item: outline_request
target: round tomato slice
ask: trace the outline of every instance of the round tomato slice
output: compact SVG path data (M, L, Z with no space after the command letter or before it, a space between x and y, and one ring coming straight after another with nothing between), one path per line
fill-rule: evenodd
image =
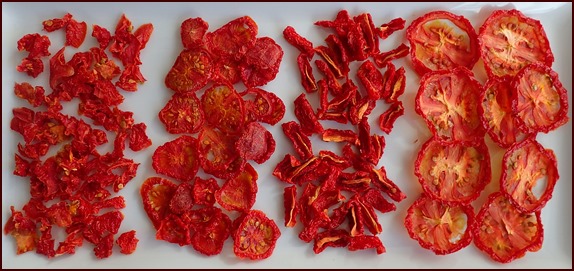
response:
M258 32L258 27L254 20L248 16L244 16L233 20L215 31L206 34L207 45L212 54L240 60L243 56L255 43Z
M275 222L267 217L262 211L256 210L251 210L244 216L240 216L241 222L234 233L234 252L237 257L242 258L247 258L252 260L265 259L271 255L275 247L276 242L281 234Z
M219 211L207 222L203 223L202 227L196 227L195 232L191 237L191 246L197 251L208 256L216 255L221 253L224 243L230 236L232 223L231 219L225 214Z
M269 159L275 150L275 146L276 144L272 134L260 124L257 122L250 122L235 144L236 151L239 153L239 156L246 160L252 160L259 164L263 163Z
M502 148L508 148L514 143L524 140L527 136L518 128L517 122L512 113L512 105L513 97L515 93L512 89L509 81L495 78L491 78L487 82L481 97L481 104L483 112L482 117L483 126L492 139Z
M514 145L504 154L503 161L502 174L500 183L501 191L507 194L509 198L519 210L528 213L541 210L550 199L556 183L559 177L556 158L553 151L546 149L532 138L530 138L522 142Z
M472 72L462 66L449 71L439 71L428 73L422 77L416 98L415 105L416 112L425 119L427 125L434 135L443 141L451 140L460 141L472 141L481 140L484 135L484 130L481 122L482 108L480 105L480 98L483 88L479 82L473 77Z
M516 92L516 99L513 103L513 111L518 119L519 126L523 131L532 133L541 132L547 133L558 128L567 122L568 101L567 92L558 78L558 74L548 67L535 62L526 67L516 75L512 84Z
M189 18L182 22L181 27L180 34L184 48L188 49L192 49L200 47L203 45L204 36L206 33L209 27L208 23L201 18L197 17L198 18Z
M180 137L161 146L156 149L152 157L152 165L155 171L159 174L163 174L183 182L188 182L192 181L199 168L199 165L201 160L198 148L198 141L194 137L188 136L180 136Z
M439 202L430 198L423 193L408 209L404 224L411 238L418 241L421 247L431 250L438 255L443 255L453 253L469 245L472 240L472 233L471 231L475 216L472 206L468 205L451 205Z
M269 92L260 88L249 88L240 94L244 100L246 115L246 122L259 121L274 125L282 119L285 113L285 106L282 100L278 96L271 92Z
M268 37L257 38L254 46L246 53L242 63L240 66L240 73L243 83L248 87L252 87L261 86L266 84L274 79L278 73L280 64L284 53L280 45L279 45L272 39Z
M229 211L236 211L247 212L254 205L258 189L257 184L258 175L254 168L249 164L247 163L243 171L237 177L227 180L225 184L215 193L216 201L225 209Z
M526 251L534 251L541 246L543 239L543 229L540 216L540 212L530 213L523 213L514 206L504 194L497 192L490 195L488 199L479 212L476 218L476 222L473 228L474 242L479 249L489 255L493 260L503 263L507 263L512 261L525 255Z
M193 193L193 188L191 184L186 182L187 183L180 183L176 189L170 201L169 210L174 214L182 214L189 210L191 210L194 204Z
M183 50L177 58L174 64L168 73L165 79L165 85L170 89L176 92L191 92L199 90L207 84L213 70L211 58L207 51L200 49L196 49L192 50Z
M236 138L228 135L224 134L219 130L204 126L199 135L199 150L201 158L201 166L206 173L211 174L217 178L226 179L234 177L242 171L246 161L240 157L235 151L235 144Z
M480 28L478 37L482 59L489 77L494 77L513 76L530 63L539 62L543 63L548 66L552 65L554 58L547 37L541 24L539 21L525 16L518 10L496 10L489 16Z
M169 212L169 207L171 199L177 188L176 184L168 180L158 177L150 177L144 181L140 189L140 193L143 201L144 209L156 229L159 229L161 222Z
M199 101L194 92L188 92L184 93L175 93L163 109L159 113L159 119L166 127L167 132L174 134L180 134L184 133L193 134L198 132L203 125L204 121L204 114Z
M490 182L491 174L489 151L483 139L477 143L447 142L441 142L431 137L422 147L418 155L415 167L415 174L418 178L424 190L431 198L445 202L469 204L477 198L485 187Z
M226 57L221 57L214 60L213 69L212 80L217 83L224 84L228 84L232 85L236 83L240 82L241 78L240 73L240 62L230 58Z
M406 31L408 39L410 43L412 61L416 72L421 75L431 71L448 70L461 66L471 69L477 61L479 57L479 49L477 35L470 22L462 16L458 16L446 11L436 11L425 14L413 21Z
M223 132L227 134L239 134L243 131L245 118L245 111L242 98L231 85L215 85L208 89L207 89L202 97L201 103L204 111L207 122L214 127L218 128Z

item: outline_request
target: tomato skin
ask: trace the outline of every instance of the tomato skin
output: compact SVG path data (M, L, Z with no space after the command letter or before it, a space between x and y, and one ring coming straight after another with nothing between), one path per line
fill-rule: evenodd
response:
M514 9L512 10L496 10L488 17L482 25L479 30L478 40L480 48L480 56L485 64L484 66L489 78L496 77L512 77L517 73L525 66L531 63L540 62L550 67L554 61L554 57L551 50L548 39L542 26L540 21L525 16L519 11ZM517 27L521 27L520 31L536 31L528 34L534 34L534 38L526 38L529 42L535 44L525 45L531 59L527 59L520 57L520 62L515 58L511 59L515 61L514 66L507 67L503 67L498 61L495 61L495 57L492 52L494 48L490 47L488 43L493 39L486 36L493 32L504 35L504 49L509 47L516 48L508 43L509 37L503 34L509 32L514 32ZM514 29L505 28L509 25L513 25ZM509 55L510 51L504 51L505 55ZM506 25L506 20L511 21ZM505 29L501 29L503 24ZM532 29L524 29L528 27ZM519 45L517 41L516 47ZM510 64L504 63L507 66Z
M478 37L472 25L465 17L456 15L446 11L433 11L421 16L413 21L406 31L406 36L410 43L411 53L411 58L416 72L421 76L430 71L443 70L449 70L461 66L471 69L478 60L479 56L479 52ZM444 56L440 55L440 59L436 59L436 56L421 59L417 54L418 48L416 38L421 35L420 30L426 23L440 20L447 20L451 22L466 33L468 37L468 51L460 53L460 57L464 57L464 59L459 59L458 61L446 60ZM425 63L425 61L430 61L431 63ZM434 58L436 63L432 63ZM443 44L442 39L439 43ZM449 51L453 51L451 47ZM442 36L442 33L438 34ZM440 60L442 62L436 62Z

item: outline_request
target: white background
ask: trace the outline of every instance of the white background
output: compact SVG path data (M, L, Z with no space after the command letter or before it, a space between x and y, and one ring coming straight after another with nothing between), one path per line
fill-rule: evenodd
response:
M409 238L403 224L407 208L422 191L413 173L416 154L430 134L421 118L415 114L413 105L419 77L413 73L410 59L395 61L397 67L405 65L407 72L407 89L401 99L405 107L405 115L398 119L391 134L385 136L387 145L380 164L385 166L389 175L407 195L407 199L397 205L397 211L378 216L384 230L380 237L387 249L384 255L376 255L374 250L350 252L342 248L328 248L318 256L313 253L312 246L299 240L297 236L301 228L287 229L283 226L283 184L270 174L286 152L294 153L279 124L273 126L265 125L273 134L277 142L276 153L263 165L254 165L259 174L259 191L254 208L262 210L279 225L282 235L272 256L262 261L238 260L233 253L231 237L226 243L220 256L204 257L190 248L155 240L155 231L144 212L139 194L139 186L148 177L156 175L151 166L151 156L155 148L177 137L166 132L156 116L172 94L164 85L164 78L182 47L179 36L179 28L182 21L191 17L201 17L208 22L211 32L234 18L249 15L258 23L260 36L269 36L282 46L285 53L277 79L262 88L277 94L286 103L287 111L281 123L295 119L292 102L303 91L296 63L298 52L283 39L282 30L290 24L302 35L319 45L329 32L313 25L314 21L334 19L339 10L347 9L352 16L370 11L377 26L399 16L407 20L407 26L417 17L434 10L445 9L466 16L477 30L493 9L515 7L543 23L556 59L553 66L567 90L570 107L568 117L572 118L572 3L517 3L513 4L445 3L151 3L2 3L2 228L10 215L9 208L12 204L19 210L29 199L29 180L12 175L17 142L22 140L21 136L9 129L12 108L27 105L13 94L13 83L27 81L35 85L44 85L48 92L47 71L35 80L14 70L26 53L17 52L16 41L25 34L39 32L43 34L41 21L61 17L68 11L78 20L87 22L89 31L81 50L85 50L97 44L91 36L91 24L97 24L112 30L123 12L136 26L151 22L155 29L147 46L142 53L142 73L149 80L134 93L122 92L126 98L120 109L133 111L136 122L146 122L153 146L136 154L127 150L126 155L141 164L137 176L119 193L126 198L125 218L119 232L135 229L140 242L134 254L125 257L115 246L113 256L104 260L97 260L93 254L93 246L87 242L72 256L64 256L49 260L33 251L16 257L14 239L2 234L2 267L51 268L362 268L453 268L461 267L511 268L546 268L555 267L572 268L572 121L554 132L538 135L537 140L557 154L560 179L555 187L554 196L542 211L545 239L541 250L506 265L498 264L471 245L452 255L439 256L419 247L417 242ZM496 147L488 137L493 171L493 181L473 204L476 211L489 193L497 190L503 149ZM381 50L389 50L406 41L404 30L381 42ZM48 34L53 43L49 50L54 54L63 45L63 30ZM372 131L381 134L375 119L388 107L381 102L370 116ZM473 70L482 83L486 77L480 61ZM315 152L322 148L333 148L335 144L322 144L313 136ZM313 94L309 99L316 109L318 98ZM75 51L68 47L65 52L68 60ZM76 112L76 103L66 107L69 112ZM239 92L245 88L237 85Z

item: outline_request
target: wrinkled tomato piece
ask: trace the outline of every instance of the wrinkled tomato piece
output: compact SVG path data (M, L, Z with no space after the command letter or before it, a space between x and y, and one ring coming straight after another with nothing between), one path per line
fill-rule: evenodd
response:
M239 155L241 157L246 160L252 160L259 164L261 164L268 160L274 152L276 144L272 134L268 131L260 124L257 122L252 122L247 125L245 129L238 139L235 144L235 148Z
M219 211L202 227L197 227L194 234L191 237L191 246L197 251L208 256L216 255L221 253L225 240L227 240L231 233L232 223L231 219L225 214Z
M160 225L156 233L156 240L163 240L168 242L177 244L183 246L191 244L191 239L189 227L181 218L173 214L167 214L162 220Z
M483 140L477 143L466 143L456 142L442 143L434 138L430 138L423 146L419 152L415 165L415 174L418 178L424 190L429 197L437 200L447 202L468 204L477 198L485 187L490 181L491 176L490 163L490 158L488 149Z
M479 48L477 35L471 23L465 18L446 11L433 11L422 16L413 21L406 31L407 39L409 40L411 49L411 56L414 66L416 72L421 75L431 71L446 70L451 70L460 66L471 69L477 61L479 57Z
M482 109L480 105L480 95L483 89L481 85L474 77L470 71L463 67L459 67L449 71L441 71L429 73L422 77L420 85L415 102L415 110L420 116L424 118L430 130L441 140L446 141L450 140L469 141L475 141L483 138L484 132L480 118L482 114Z
M498 262L507 263L524 256L527 251L532 251L541 246L543 239L543 230L540 212L530 213L524 213L515 207L503 193L497 192L490 195L487 201L482 207L476 217L476 224L472 229L474 237L474 242L478 249L484 252L492 259Z
M30 59L43 57L44 56L49 56L50 54L49 50L48 50L51 43L48 36L38 34L37 32L33 34L27 34L25 35L17 41L17 47L18 51L25 51L29 52L28 57Z
M195 49L191 50L184 50L180 53L171 69L166 76L165 81L165 85L170 89L176 92L194 92L202 88L207 84L213 70L211 56L205 50L199 49Z
M246 164L244 169L237 177L227 180L225 184L215 194L216 201L225 209L231 211L238 211L245 212L249 211L254 204L256 199L256 194L258 190L257 182L258 176L257 172L250 164Z
M193 200L195 204L210 206L213 206L216 200L215 198L215 194L220 188L218 182L214 178L210 178L206 180L202 179L203 178L196 177L194 181L192 190L193 196Z
M297 187L293 185L294 186L285 187L283 196L284 198L284 211L285 227L294 227L296 223L296 218L299 212L299 210L296 198L297 196Z
M500 190L505 193L514 205L520 210L525 213L529 213L541 210L551 198L554 187L559 177L557 166L556 156L552 150L546 149L533 138L529 138L524 141L511 146L504 155L503 159L502 174L500 181Z
M45 89L41 86L36 86L34 87L27 82L19 83L15 83L14 88L14 92L17 97L27 100L33 107L37 107L43 104L45 97Z
M305 93L299 95L294 102L294 108L295 115L299 121L302 129L302 131L305 135L310 136L314 133L322 134L323 130L323 126L320 124L314 111L306 97Z
M368 249L375 249L377 254L382 254L387 251L386 250L380 239L376 236L365 235L362 235L358 236L354 236L349 238L349 243L348 247L349 251L354 251Z
M30 58L29 57L22 59L22 60L20 65L16 67L17 71L22 72L26 72L28 76L32 76L34 78L36 78L39 74L43 72L44 68L43 61L39 58Z
M241 133L244 129L245 115L245 108L241 97L231 85L215 85L205 91L201 99L201 103L205 116L207 122L214 127L219 128L223 133L236 135Z
M296 48L304 55L307 57L312 58L314 54L314 47L312 43L312 42L298 34L292 26L287 26L283 31L283 36L288 43L289 43Z
M60 29L66 26L71 19L72 19L72 15L70 13L66 13L63 18L56 18L43 21L43 29L48 32L52 32Z
M203 125L204 121L204 114L199 101L194 92L188 92L184 93L178 93L174 94L162 110L158 114L161 122L165 125L167 132L174 134L184 134L182 133L192 134L197 133Z
M85 39L87 32L87 24L84 22L78 22L74 19L70 19L67 25L66 26L66 40L65 45L67 46L71 46L77 48L79 48Z
M240 94L244 100L244 104L246 116L246 122L259 121L274 125L282 119L285 113L285 106L282 100L278 96L271 92L269 92L260 88L249 88Z
M234 177L243 169L245 162L235 151L235 141L234 137L229 136L216 129L211 128L204 126L201 131L198 137L199 145L199 149L201 160L201 166L205 172L219 178L226 179Z
M272 39L268 37L257 38L257 39L253 47L250 48L246 53L240 65L240 73L242 81L247 87L253 87L265 85L276 77L284 53L280 45L279 45Z
M554 60L548 40L540 21L527 17L517 10L514 9L510 10L496 10L487 18L480 28L478 38L480 46L480 54L489 77L493 77L514 76L523 68L531 63L540 62L547 66L551 66Z
M404 114L404 108L402 104L402 102L398 101L394 103L387 109L387 110L380 115L379 120L379 126L381 130L387 134L389 135L393 128L395 122L397 118L398 118Z
M296 152L302 160L310 159L313 155L312 144L308 136L303 134L301 126L297 123L293 121L289 121L281 125L284 133L291 142Z
M258 27L255 21L250 16L244 16L233 20L215 31L206 34L206 38L207 46L213 55L221 55L226 58L230 58L238 60L242 58L245 53L255 44L258 31Z
M199 168L201 159L198 149L198 142L196 138L189 136L181 136L176 139L168 142L163 145L158 147L155 151L152 158L152 165L155 171L159 174L163 174L183 182L194 180L193 179Z
M328 247L344 247L348 246L349 242L349 234L346 230L340 229L330 229L332 230L327 230L320 233L314 238L313 250L315 254L318 254L325 250Z
M189 18L182 22L180 32L182 42L185 49L192 49L197 48L202 46L204 42L204 37L209 27L208 23L201 18L197 17L198 18Z
M29 218L23 215L22 212L16 211L12 205L11 208L11 215L4 227L4 233L12 235L16 241L17 249L16 253L20 254L36 249L36 243L38 238L36 230L36 224Z
M538 63L534 63L526 67L517 74L513 80L512 87L516 92L515 100L512 104L512 110L517 119L519 127L523 132L530 133L542 132L547 133L554 130L568 122L568 98L567 91L563 86L558 77L558 74L548 67Z
M438 255L443 255L453 253L469 245L472 240L472 227L474 226L475 216L472 206L468 205L449 205L432 199L423 193L408 209L404 224L411 238L418 241L421 247L431 250Z
M385 82L381 73L370 60L367 60L362 63L357 72L357 76L364 87L367 91L368 97L372 100L377 100L380 98L383 91Z
M305 54L301 53L297 58L297 62L301 78L301 83L307 93L311 93L317 91L319 88L315 79L312 68L310 62L310 58Z
M193 188L191 184L187 182L178 185L171 199L169 204L169 208L170 212L179 215L184 213L192 209L194 202Z
M234 234L234 252L237 257L242 258L247 258L251 260L267 259L273 252L277 240L281 234L275 222L267 217L262 211L256 210L250 210L245 217L240 217L242 220Z
M177 185L169 180L158 177L150 177L144 181L140 189L140 193L143 201L144 209L157 230L160 226L161 222L169 212L169 207L171 199L177 188Z
M140 240L135 237L136 231L134 230L130 230L132 231L125 232L120 235L117 239L116 242L120 248L120 252L127 255L132 254L136 249L137 245L139 241Z
M113 234L109 234L104 237L103 237L99 243L97 243L93 250L95 255L98 259L102 259L110 257L112 255L113 241Z
M107 48L112 38L111 33L105 28L98 25L93 25L92 33L92 37L96 38L100 48L103 49Z
M385 39L389 37L390 35L396 31L401 30L404 28L405 24L405 20L401 18L395 18L389 22L381 25L377 30L377 34L381 39Z

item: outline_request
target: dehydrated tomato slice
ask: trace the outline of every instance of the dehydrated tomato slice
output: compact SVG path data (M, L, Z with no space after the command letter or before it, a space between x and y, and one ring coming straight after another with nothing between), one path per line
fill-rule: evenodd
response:
M473 232L475 245L482 251L489 255L493 260L503 263L508 263L525 255L526 251L531 251L542 245L543 239L543 229L540 214L540 212L530 213L523 213L515 207L503 193L497 192L489 196L487 202L483 205L476 218L476 223L472 230Z
M418 241L421 247L431 250L438 255L443 255L453 253L469 245L472 240L472 227L474 226L475 216L472 206L468 205L451 205L439 202L430 198L423 193L408 209L404 224L411 238Z
M191 237L191 244L195 250L205 255L210 256L219 254L222 250L225 240L227 240L231 233L232 223L231 219L225 214L220 211L215 213L208 221L204 223L203 227L196 227L195 232Z
M68 21L68 22L66 26L66 40L65 45L68 46L72 46L76 48L80 47L84 40L86 36L87 32L87 24L84 22L78 22L74 19L73 18Z
M256 196L258 189L257 183L258 175L256 170L251 165L247 163L244 169L237 177L227 180L225 184L215 194L216 201L225 209L231 211L237 211L246 212L251 209L251 208L255 202Z
M501 191L507 194L509 199L513 202L518 209L525 213L529 213L541 210L550 199L556 183L559 177L556 158L552 150L546 149L533 138L529 138L522 142L516 144L508 149L503 158L502 175L500 181L500 187Z
M226 179L234 177L243 169L245 162L235 151L235 138L227 135L218 130L205 126L204 126L201 131L198 138L199 144L199 150L201 157L201 166L205 172L219 178Z
M36 242L38 238L36 230L36 223L29 218L23 215L21 211L16 211L12 205L11 208L11 215L4 227L4 233L12 235L16 241L17 249L16 253L20 254L36 249Z
M143 201L144 209L157 230L160 226L161 222L169 211L170 201L177 188L176 184L168 180L158 177L150 177L144 181L140 189L140 193Z
M491 175L489 151L483 139L476 143L451 142L447 143L442 143L435 138L431 138L424 144L419 152L415 165L415 174L418 178L425 192L432 198L440 201L467 204L478 198L481 192L490 181Z
M191 239L190 234L189 225L184 222L181 218L173 214L167 214L165 218L163 218L159 227L156 233L156 240L163 240L172 243L178 244L181 246L183 246L191 244Z
M261 86L266 84L274 79L278 73L280 64L284 53L280 45L279 45L272 39L268 37L262 37L257 39L253 47L250 48L246 53L240 65L240 73L242 81L247 87L252 87Z
M195 49L191 50L184 50L180 53L171 69L166 76L165 81L165 85L172 90L176 92L187 92L199 90L207 84L213 70L211 56L205 50L199 49Z
M485 21L479 31L478 39L480 46L481 57L485 64L485 69L490 77L514 76L523 68L531 63L540 62L550 67L554 60L548 40L540 21L524 16L519 10L512 10L495 10Z
M105 28L98 25L93 25L92 34L91 34L98 42L100 48L103 49L107 48L112 38L111 33Z
M512 87L516 92L515 100L512 104L513 113L517 117L519 128L524 132L531 133L542 132L547 133L558 128L568 121L568 99L567 92L558 78L558 74L548 67L538 63L533 63L521 70L515 77L512 83Z
M172 213L177 214L182 214L192 209L194 202L193 188L191 184L186 182L179 184L174 193L170 201L169 205L169 209Z
M204 121L204 114L199 101L194 92L188 92L184 93L178 93L174 94L163 109L159 113L159 119L166 127L166 129L169 133L176 134L186 133L191 134L197 133L203 125Z
M197 48L202 46L204 42L204 37L209 27L208 23L201 18L197 17L198 18L189 18L182 22L181 27L180 34L184 48L189 49Z
M215 196L215 192L220 189L219 185L214 178L210 178L207 180L201 179L203 178L196 177L194 181L192 190L194 203L196 204L210 206L214 205L215 201L216 201Z
M249 88L240 94L244 100L246 116L246 122L259 121L274 125L283 118L285 111L285 106L282 100L278 96L271 92L258 88Z
M471 23L465 18L446 11L433 11L422 16L413 21L406 31L407 39L409 40L411 49L411 57L416 71L421 75L431 71L448 70L461 66L471 69L477 61L479 57L479 48L477 35Z
M211 76L211 80L217 83L226 84L233 84L237 83L241 81L240 66L241 62L227 57L218 56L220 57L214 57L212 67L213 65L213 72Z
M299 121L302 129L301 130L305 135L310 136L314 133L322 134L324 129L322 125L320 124L314 111L306 97L304 93L297 97L294 103L295 110L294 108L295 115Z
M422 77L420 85L415 102L415 108L417 113L424 118L430 130L441 140L445 141L450 140L471 141L475 141L483 138L484 132L480 118L482 114L482 109L480 105L480 95L483 89L480 83L475 79L470 71L462 66L449 71L438 71L429 73Z
M314 54L314 47L312 43L312 42L298 34L292 26L287 26L283 31L283 36L287 42L298 49L301 53L302 54L309 58L312 58Z
M252 260L265 259L271 255L275 247L276 242L281 234L275 222L267 217L262 211L256 210L250 210L245 217L240 217L242 220L234 234L234 252L237 257L242 258L247 258Z
M294 227L296 224L296 218L298 214L299 210L299 206L296 199L297 195L297 187L293 185L294 186L285 187L283 196L284 198L284 211L285 227Z
M135 237L136 231L134 230L130 230L132 231L125 232L120 235L116 241L116 242L120 248L120 252L123 254L132 254L136 249L137 245L139 241L140 240Z
M174 140L167 142L163 145L158 147L155 151L152 158L152 165L155 171L159 174L163 174L183 182L193 180L199 168L201 159L198 149L198 142L196 138L189 136L181 136Z
M307 93L310 93L314 92L318 90L318 86L315 80L310 62L310 57L305 54L301 53L297 58L297 62L301 78L301 83Z
M242 58L245 53L255 44L258 31L258 27L255 21L250 16L244 16L233 20L215 31L206 34L206 38L207 46L213 55L221 55L227 58L230 58L238 60Z
M206 90L201 99L201 103L205 116L207 122L214 127L218 128L223 132L227 134L239 134L244 130L245 114L245 110L242 98L231 85L215 85Z
M512 88L509 81L495 78L491 78L486 83L481 98L482 102L481 104L483 112L482 117L483 125L489 135L500 147L507 148L514 143L523 140L526 136L518 127L518 122L513 115L512 110L512 102L516 93Z
M239 155L241 157L246 160L252 160L259 164L263 163L269 159L275 150L275 146L276 144L272 134L263 127L262 125L257 122L252 122L247 125L245 129L235 144L235 148Z
M17 41L17 47L18 51L25 51L29 52L28 57L29 59L35 58L39 58L45 56L49 56L50 54L49 50L48 50L51 43L48 36L38 34L37 32L33 34L27 34L25 35Z

